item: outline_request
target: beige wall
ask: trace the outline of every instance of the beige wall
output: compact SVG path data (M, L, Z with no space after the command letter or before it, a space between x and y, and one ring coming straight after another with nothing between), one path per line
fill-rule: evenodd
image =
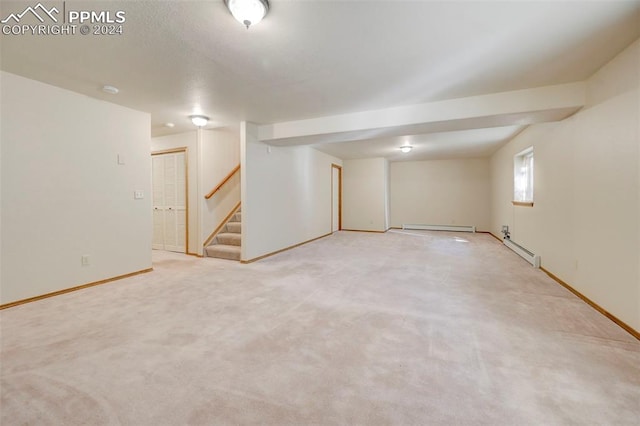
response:
M0 303L7 303L146 269L151 267L151 198L150 117L146 114L1 71L1 144L2 244ZM82 255L90 255L90 266L81 266ZM135 190L144 191L144 199L134 200ZM119 154L124 157L125 164L119 165L117 159Z
M372 158L370 159L345 160L343 171L343 230L379 231L383 232L388 229L389 197L388 193L389 163L385 158Z
M332 163L341 164L341 160L320 152L308 146L278 147L270 147L258 140L257 126L250 123L243 123L241 130L241 173L243 230L242 235L242 260L249 260L331 233L331 185Z
M189 233L188 237L189 241L188 253L199 254L199 218L198 211L199 207L198 200L199 193L198 188L198 166L197 131L195 130L189 132L153 138L151 140L151 152L155 152L187 147L187 170L188 200L188 217Z
M501 225L510 225L513 240L541 255L542 266L550 271L620 319L640 331L640 218L640 135L640 40L636 42L588 80L588 105L575 115L561 122L531 126L491 157L492 189L492 233L499 235ZM513 191L513 155L530 146L534 146L534 207L512 207L511 202Z
M455 225L476 226L477 230L488 231L490 227L490 172L488 159L459 159L453 160L418 161L410 162L392 162L390 172L390 194L391 226L400 227L404 224Z

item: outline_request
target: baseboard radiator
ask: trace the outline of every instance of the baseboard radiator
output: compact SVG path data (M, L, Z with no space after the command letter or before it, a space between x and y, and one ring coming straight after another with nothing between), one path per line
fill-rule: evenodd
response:
M540 268L540 256L535 254L518 244L508 238L503 239L505 245L532 265L536 268Z
M438 225L432 225L410 224L403 224L402 227L403 230L425 230L442 231L465 232L475 233L476 231L475 226L460 226Z

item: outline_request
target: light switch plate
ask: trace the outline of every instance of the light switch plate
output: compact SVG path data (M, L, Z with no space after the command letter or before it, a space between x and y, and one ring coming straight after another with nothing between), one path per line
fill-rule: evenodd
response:
M124 165L125 163L125 158L123 154L118 154L117 157L117 161L119 165Z

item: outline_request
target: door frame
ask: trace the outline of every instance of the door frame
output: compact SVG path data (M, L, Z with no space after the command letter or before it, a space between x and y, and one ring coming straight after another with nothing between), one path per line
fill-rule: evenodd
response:
M337 231L342 230L342 166L332 163L331 166L331 233L337 232L333 230L334 226L333 219L333 213L334 205L333 207L334 197L333 191L334 189L333 174L333 170L337 168L338 174L338 227Z
M188 159L188 147L179 147L177 148L154 151L151 152L151 157L159 155L180 153L183 152L184 154L184 160L185 166L184 170L185 176L185 225L185 254L189 254L189 206L189 183L188 176L189 178ZM153 184L152 186L152 198L153 196ZM153 197L152 199L152 206L153 204Z

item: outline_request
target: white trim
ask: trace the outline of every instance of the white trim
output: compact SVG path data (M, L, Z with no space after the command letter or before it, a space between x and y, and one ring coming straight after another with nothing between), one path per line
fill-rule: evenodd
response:
M536 268L540 268L541 260L540 256L533 253L516 243L506 238L503 240L505 245L532 265Z
M476 231L475 226L464 226L442 225L433 225L411 224L403 224L401 229L406 230L408 229L413 230L424 230L445 231L462 232L466 232L475 233Z

